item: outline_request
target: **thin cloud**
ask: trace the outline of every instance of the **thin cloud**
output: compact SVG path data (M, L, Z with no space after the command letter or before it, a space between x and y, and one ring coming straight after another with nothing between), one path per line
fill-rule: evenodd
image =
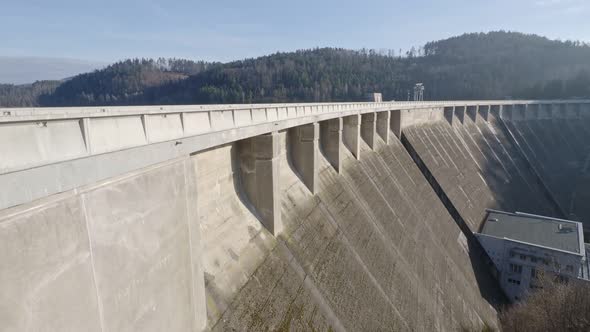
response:
M549 10L550 10L555 14L579 14L587 11L590 7L586 0L538 0L534 2L535 6Z

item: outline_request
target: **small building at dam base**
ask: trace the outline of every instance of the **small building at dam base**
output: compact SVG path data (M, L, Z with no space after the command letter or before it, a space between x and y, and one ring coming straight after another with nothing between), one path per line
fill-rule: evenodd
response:
M517 301L524 298L528 294L541 286L539 279L541 273L549 273L564 282L577 278L588 280L588 248L584 243L584 238L582 224L578 222L517 212L513 213L489 210L479 232L474 234L492 261L495 269L495 274L503 291L511 301Z

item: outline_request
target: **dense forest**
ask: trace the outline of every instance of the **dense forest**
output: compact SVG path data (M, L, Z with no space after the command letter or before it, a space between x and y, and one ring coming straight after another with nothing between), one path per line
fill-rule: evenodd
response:
M385 54L371 50L356 51L336 48L323 48L276 54L222 64L173 59L137 59L120 62L101 70L79 75L63 82L40 82L26 86L0 86L0 106L52 106L164 104L239 103L264 102L359 101L369 92L382 92L385 100L407 100L412 86L419 81L426 86L425 99L435 100L454 99L555 98L590 97L590 46L579 42L549 40L540 36L500 31L498 32L469 34L429 43L420 48L395 55L391 52Z

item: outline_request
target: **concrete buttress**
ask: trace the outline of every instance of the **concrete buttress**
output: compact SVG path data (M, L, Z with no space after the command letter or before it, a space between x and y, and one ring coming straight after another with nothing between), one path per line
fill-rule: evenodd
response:
M340 173L340 168L342 156L343 141L342 138L343 122L342 118L337 118L329 120L320 123L320 143L325 157L338 173Z
M357 160L360 158L360 130L361 116L358 114L354 114L356 115L348 116L343 118L343 142L345 146L349 149Z
M318 170L319 124L317 123L313 123L291 128L288 131L289 137L289 151L291 162L305 185L313 194L317 193Z
M280 149L278 132L268 133L239 141L237 145L241 185L247 199L256 212L262 223L267 229L271 233L276 236L282 231L280 208L279 181L279 159Z
M376 127L377 133L383 140L386 144L389 144L389 134L391 118L391 114L390 111L384 111L382 112L378 112L377 115L377 122Z
M361 136L373 151L375 147L376 127L376 116L375 112L368 113L362 114L361 125Z

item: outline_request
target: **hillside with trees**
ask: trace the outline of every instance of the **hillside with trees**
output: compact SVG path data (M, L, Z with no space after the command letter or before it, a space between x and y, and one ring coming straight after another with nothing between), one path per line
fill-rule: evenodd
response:
M38 105L45 106L238 103L346 101L363 100L367 92L382 92L385 100L406 100L414 84L421 81L426 86L425 99L433 100L458 99L550 98L590 97L590 46L579 42L550 40L540 36L501 31L497 32L469 34L429 43L418 49L413 48L403 54L383 53L370 50L357 51L335 48L323 48L276 54L222 64L173 59L143 60L136 59L120 62L101 70L77 76L39 94L32 94L25 88L15 90L28 95L20 106ZM17 107L17 97L12 92L10 102L0 93L0 105Z
M161 58L157 60L147 59L136 59L119 62L109 66L104 69L76 76L57 87L54 92L42 95L39 99L39 104L43 106L99 105L117 105L140 104L145 103L142 96L144 91L151 87L163 85L185 79L191 75L196 75L209 68L213 64L180 59L165 59Z
M38 81L32 84L20 85L4 84L0 84L0 107L29 107L38 106L39 104L38 100L41 95L45 95L52 94L55 90L62 82L60 81Z

